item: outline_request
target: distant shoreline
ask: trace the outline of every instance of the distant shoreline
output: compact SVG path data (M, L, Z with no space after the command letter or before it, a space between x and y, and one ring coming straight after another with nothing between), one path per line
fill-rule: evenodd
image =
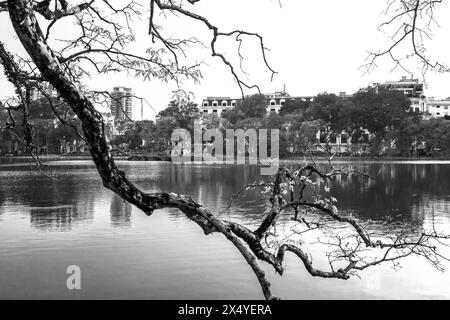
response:
M450 161L450 156L444 157L410 157L388 156L381 156L377 157L365 156L339 156L335 155L332 160L335 162L338 161L371 161L375 162L392 161ZM302 161L306 158L307 159L311 159L311 157L289 157L287 158L280 159L280 161L285 162ZM314 161L328 161L330 157L324 156L313 156Z
M39 158L42 161L54 161L75 160L92 160L92 159L91 155L87 154L84 154L80 155L40 155ZM2 155L1 157L0 155L0 160L6 159L19 160L29 160L33 161L33 157L29 156L30 155L6 156ZM115 159L122 160L127 160L128 156L114 156Z
M374 157L366 156L336 156L333 157L333 162L339 162L341 161L346 162L357 161L384 162L388 161L397 162L422 161L426 162L441 161L450 161L450 157L409 157L387 156ZM125 155L113 155L114 159L118 161L148 161L171 162L170 156L133 155L131 156ZM80 155L40 155L39 157L41 161L81 161L92 160L91 156L87 154ZM34 161L32 157L28 155L12 156L6 156L2 155L0 158L0 163L2 160L23 161ZM295 157L280 158L280 162L285 164L302 162L305 158L310 161L310 157L295 156ZM325 156L314 156L314 161L325 162L323 161L328 161L329 157Z

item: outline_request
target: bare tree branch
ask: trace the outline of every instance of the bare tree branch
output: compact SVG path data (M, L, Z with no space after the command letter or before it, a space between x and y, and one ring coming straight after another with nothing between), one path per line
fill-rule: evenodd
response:
M189 219L201 227L205 234L220 233L237 248L256 276L266 299L273 299L270 284L258 263L258 259L271 265L278 274L282 275L285 252L290 252L297 256L311 275L326 278L347 279L356 272L384 262L394 262L412 254L423 257L435 267L440 268L439 262L444 256L437 252L434 242L448 240L449 236L432 231L419 232L413 228L405 228L391 239L370 233L358 219L339 213L336 206L336 201L329 192L320 193L314 178L326 184L339 176L357 174L371 180L371 176L351 167L345 169L333 167L331 153L329 161L330 170L324 171L313 162L305 164L298 169L280 168L271 181L250 185L243 191L263 187L269 198L270 207L256 229L252 230L238 223L220 219L208 209L187 196L168 192L147 193L132 183L116 165L110 152L105 133L102 115L79 87L78 82L79 73L77 61L82 58L87 59L101 71L105 68L109 70L120 67L138 72L154 64L160 68L153 76L165 79L170 76L175 79L181 75L177 71L181 69L188 75L190 70L180 68L176 60L165 74L166 64L157 59L159 52L150 52L150 58L119 51L126 41L131 41L134 37L116 26L109 34L102 29L95 29L95 23L83 24L83 15L89 15L109 25L113 22L90 4L76 16L83 35L68 44L63 50L53 50L49 45L35 15L47 11L46 2L41 2L42 9L37 9L31 0L8 0L8 12L15 31L39 72L39 76L50 83L78 117L91 154L104 186L149 215L156 210L167 208L177 208ZM303 235L306 230L322 232L327 240L317 240L333 249L327 256L330 265L329 270L322 270L314 266L310 255L302 245L302 240L290 240L284 235L284 240L279 240L276 227L277 223L286 216L294 218L288 221L295 226L301 226L305 230L292 232L293 236ZM271 72L276 74L268 65L265 56L266 49L259 34L237 30L223 33L207 19L169 1L154 0L150 3L156 4L161 11L175 12L204 24L213 34L211 45L212 55L220 58L230 69L243 93L243 87L254 88L240 80L233 66L215 47L218 36L250 36L258 38L265 63ZM102 1L115 15L124 14L127 20L131 9L128 5L120 10L113 7L106 1ZM157 30L151 9L150 33L160 39L164 39ZM92 56L99 53L110 60L100 68ZM59 1L59 10L66 13L70 11L65 1ZM10 59L1 59L5 68L16 68ZM20 70L16 70L10 82L20 81ZM28 100L29 91L19 89L18 95ZM172 47L175 53L178 48L173 39L164 45ZM335 223L349 228L344 234L340 228L336 232ZM68 50L80 49L81 45L87 48L64 55ZM377 257L365 256L368 248ZM0 53L0 57L9 55L3 49ZM24 79L27 86L33 79ZM307 196L305 191L309 191L313 196ZM17 108L25 108L20 103ZM121 40L114 39L117 35ZM413 33L408 29L408 35ZM178 43L184 45L189 42ZM20 82L17 87L23 86Z
M426 49L424 43L424 38L431 39L430 32L434 24L438 25L434 17L435 7L443 2L441 0L390 0L384 14L389 15L392 11L392 17L379 26L379 30L390 27L396 28L391 37L393 43L384 50L380 50L376 52L369 52L367 63L360 67L368 72L376 67L376 61L383 56L389 56L395 63L394 69L399 67L408 72L410 72L404 65L404 60L411 56L407 54L406 58L399 58L396 51L403 45L410 47L409 52L418 59L422 67L423 76L430 68L439 72L446 72L450 71L449 67L442 62L429 58L426 53Z

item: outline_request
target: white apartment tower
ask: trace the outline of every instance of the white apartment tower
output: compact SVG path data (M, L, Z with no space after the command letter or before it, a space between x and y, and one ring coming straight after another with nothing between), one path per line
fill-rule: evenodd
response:
M111 93L111 113L115 120L128 120L133 118L133 93L131 88L123 87L114 87Z

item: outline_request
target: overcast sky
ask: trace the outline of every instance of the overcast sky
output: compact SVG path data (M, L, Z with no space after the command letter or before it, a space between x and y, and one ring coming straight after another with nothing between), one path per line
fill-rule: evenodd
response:
M408 75L402 70L391 71L393 64L388 58L379 60L377 69L368 74L359 69L367 56L367 52L384 48L391 43L387 35L377 30L377 26L388 18L382 14L386 4L384 0L316 0L312 1L294 0L282 0L280 6L277 0L202 0L193 6L186 4L186 7L204 15L223 31L241 29L259 33L264 37L266 46L270 49L267 60L278 73L271 83L270 73L264 68L257 43L251 39L244 48L245 57L244 68L249 74L249 82L258 84L263 92L269 93L282 90L284 84L291 95L314 95L323 91L336 93L343 91L351 93L373 82L381 82L398 79L403 75ZM239 97L240 92L231 75L218 58L211 58L207 48L202 50L196 48L189 57L193 62L205 60L207 64L202 68L204 78L199 86L186 81L183 88L193 91L199 104L205 96L226 96ZM145 111L146 117L153 119L156 112L166 108L176 84L162 84L157 80L146 82L124 74L112 74L107 76L96 76L86 82L90 88L98 90L111 90L113 86L128 86L133 88L136 94L145 98L152 104L154 111L149 108ZM427 43L430 49L429 56L438 58L446 63L450 62L450 45L448 39L450 32L450 15L449 4L447 0L439 8L437 17L440 27L435 27L433 41ZM162 32L167 35L184 35L197 36L209 44L211 35L199 23L170 18ZM426 95L438 98L450 97L450 74L428 73ZM13 31L6 13L0 13L0 41L4 42L8 50L14 52L23 52L19 42L13 38ZM143 1L144 19L136 24L135 30L138 42L128 50L139 53L152 45L147 34L147 24L145 12L148 8L148 1ZM220 41L219 46L234 62L236 57L231 41ZM0 97L12 94L12 88L1 74L0 79ZM72 26L68 24L57 27L60 34L70 34ZM409 65L415 77L421 77L415 61L411 61ZM156 23L161 24L165 22L163 17L156 17ZM399 49L399 56L406 54Z

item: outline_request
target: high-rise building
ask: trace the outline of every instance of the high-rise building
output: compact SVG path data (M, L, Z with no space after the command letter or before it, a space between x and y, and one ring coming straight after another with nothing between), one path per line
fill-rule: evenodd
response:
M123 87L114 87L111 93L111 113L115 120L128 120L133 118L133 93L131 88Z

